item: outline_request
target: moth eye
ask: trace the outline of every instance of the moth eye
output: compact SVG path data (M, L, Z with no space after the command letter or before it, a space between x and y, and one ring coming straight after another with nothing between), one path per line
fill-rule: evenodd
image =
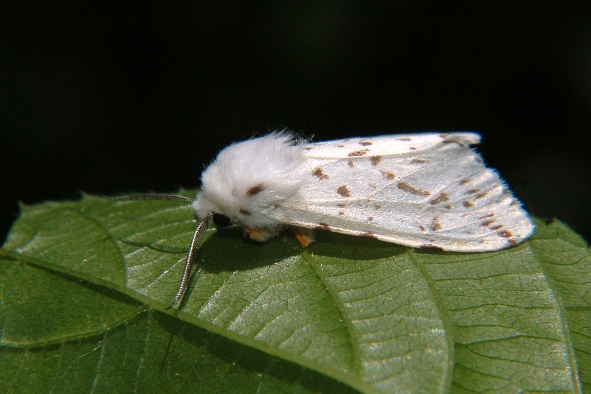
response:
M213 216L213 220L214 224L220 227L228 227L231 223L231 219L228 217L222 214L218 213L214 213Z

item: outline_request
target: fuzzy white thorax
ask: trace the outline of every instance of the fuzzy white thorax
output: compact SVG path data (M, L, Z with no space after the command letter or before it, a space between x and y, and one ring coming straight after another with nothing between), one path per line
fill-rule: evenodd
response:
M302 158L306 145L306 140L297 140L290 133L276 132L264 136L233 144L222 150L214 162L208 166L201 176L202 189L193 205L198 216L203 217L211 212L223 214L231 219L232 223L239 223L250 228L277 228L281 226L281 222L271 218L269 213L296 196L301 187L309 179L302 165Z

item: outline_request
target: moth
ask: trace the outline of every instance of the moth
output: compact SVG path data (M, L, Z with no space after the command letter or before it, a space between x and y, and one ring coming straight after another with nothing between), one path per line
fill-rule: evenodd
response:
M202 188L194 200L186 197L155 194L111 198L119 200L154 199L186 202L191 204L199 221L192 238L179 288L170 308L179 305L186 292L192 265L210 219L218 228L237 224L243 226L245 235L256 241L264 242L276 237L284 227L291 227L300 243L306 247L314 241L314 229L372 238L411 247L460 252L481 252L499 250L516 245L528 238L535 229L533 222L496 172L483 164L483 159L469 146L480 143L480 135L470 132L405 134L352 138L315 143L284 131L232 144L223 150L201 175Z

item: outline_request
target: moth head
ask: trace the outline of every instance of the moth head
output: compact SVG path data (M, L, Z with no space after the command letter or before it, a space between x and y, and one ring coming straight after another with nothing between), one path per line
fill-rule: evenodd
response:
M197 198L192 205L196 212L196 216L201 218L206 216L208 214L212 214L212 220L215 225L219 227L227 227L240 221L232 208L231 200L230 202L229 199L211 197L208 193L201 191L197 196Z
M215 225L219 227L227 227L231 225L232 224L232 220L227 216L223 214L214 212L213 215L213 219L212 219Z
M232 191L227 192L222 188L214 188L212 189L204 187L195 200L192 205L198 217L202 218L211 213L214 224L219 227L227 227L234 224L239 224L246 227L256 228L271 227L276 227L278 223L275 219L271 219L266 212L273 208L266 209L268 203L262 203L254 196L251 198L246 197L242 198L236 198L236 193Z

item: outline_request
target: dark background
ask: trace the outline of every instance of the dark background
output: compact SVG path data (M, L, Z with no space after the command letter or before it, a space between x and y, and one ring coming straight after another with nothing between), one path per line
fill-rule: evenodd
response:
M0 5L0 118L1 180L0 242L19 213L17 201L33 204L46 200L78 199L79 193L170 192L199 186L200 171L228 143L286 126L318 140L413 131L477 130L484 138L478 149L491 167L497 168L529 211L544 218L561 218L590 240L591 160L591 1L550 2L332 1L305 0L296 2L217 1L107 4L14 2Z

